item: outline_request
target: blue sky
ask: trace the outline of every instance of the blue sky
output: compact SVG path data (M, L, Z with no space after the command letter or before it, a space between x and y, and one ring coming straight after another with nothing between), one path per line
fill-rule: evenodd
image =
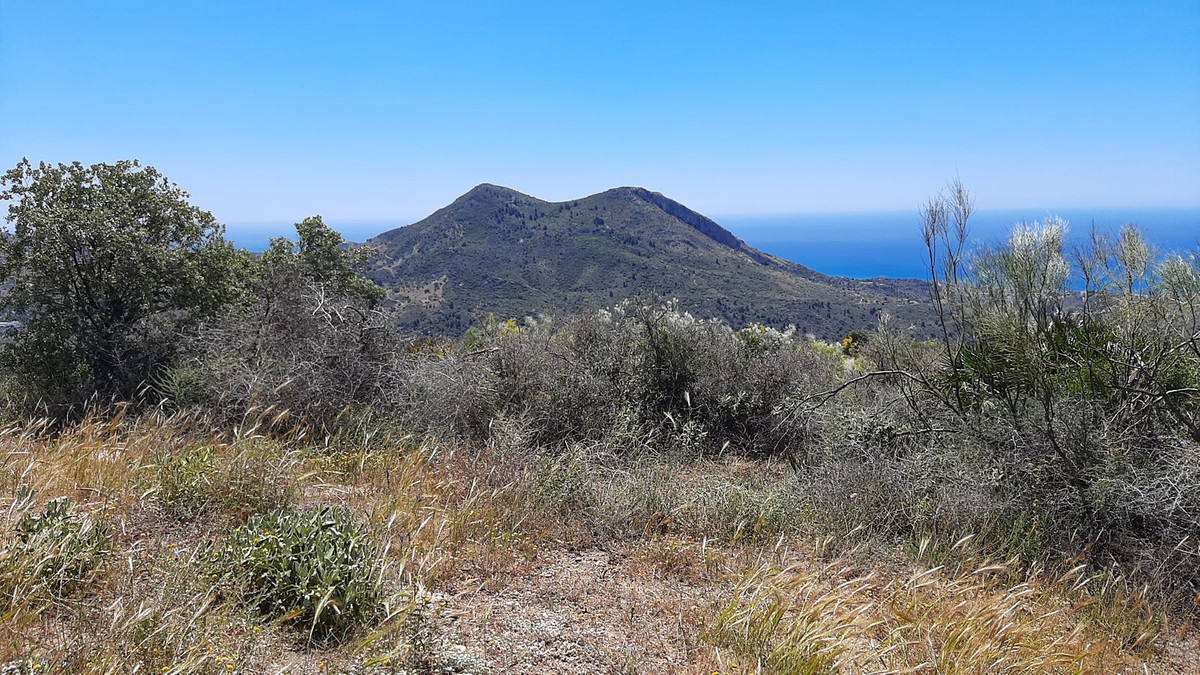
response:
M19 159L96 162L135 157L154 165L193 194L193 201L228 222L296 220L317 212L333 220L404 220L425 215L481 181L499 183L548 199L568 199L626 183L650 187L709 214L912 209L956 171L987 207L1200 206L1200 2L786 2L782 3L484 2L109 2L0 2L0 161L9 167Z

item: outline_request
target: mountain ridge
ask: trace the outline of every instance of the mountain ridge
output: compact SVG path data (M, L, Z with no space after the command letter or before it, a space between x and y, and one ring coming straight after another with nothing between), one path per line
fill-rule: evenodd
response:
M388 290L386 303L400 326L415 330L457 334L491 314L508 318L542 314L558 315L610 305L622 299L650 294L678 298L684 308L704 316L717 316L737 326L752 322L779 325L791 324L822 337L836 338L854 328L871 328L885 310L906 322L915 334L925 335L930 316L925 282L892 279L856 280L833 277L755 249L713 220L660 193L636 186L617 187L571 201L549 202L501 185L482 182L421 221L381 233L366 242L376 251L367 275Z

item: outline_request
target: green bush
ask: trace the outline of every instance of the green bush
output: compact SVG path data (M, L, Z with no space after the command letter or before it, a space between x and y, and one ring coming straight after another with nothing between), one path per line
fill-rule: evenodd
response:
M293 470L299 460L299 452L265 439L251 439L237 442L229 452L217 453L212 446L198 446L179 451L164 448L153 463L142 468L147 472L147 493L171 515L184 519L194 518L209 510L219 511L239 523L251 516L288 508L293 500L296 484Z
M293 503L296 487L295 469L300 460L300 453L282 444L265 439L251 439L237 442L232 451L216 472L209 487L210 500L239 522L253 515L284 511Z
M210 402L209 392L210 384L207 380L205 371L196 365L178 364L165 369L152 380L153 389L163 400L175 409L180 410L197 407Z
M29 596L44 590L57 597L66 596L90 580L111 550L112 539L107 525L77 512L70 498L63 497L49 501L39 513L22 517L16 525L15 537L0 555L0 578L3 578L6 594Z
M155 499L173 514L183 517L195 516L210 504L209 487L215 461L214 453L210 447L195 447L178 454L169 454L165 452L161 460L148 467L155 475Z
M347 510L322 508L317 510L295 514L274 513L253 518L246 524L232 531L215 556L221 574L240 599L264 615L280 622L307 628L309 641L323 642L340 639L355 628L369 622L382 605L381 557L367 530L356 522Z

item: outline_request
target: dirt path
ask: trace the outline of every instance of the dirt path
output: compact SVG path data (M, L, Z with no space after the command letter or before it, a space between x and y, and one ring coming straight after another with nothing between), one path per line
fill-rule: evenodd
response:
M525 575L507 580L504 589L460 588L457 593L438 596L433 601L432 622L446 665L461 672L558 673L636 672L710 672L717 665L712 648L696 645L702 611L716 601L721 590L654 578L638 572L636 562L621 554L602 550L576 552L546 551Z

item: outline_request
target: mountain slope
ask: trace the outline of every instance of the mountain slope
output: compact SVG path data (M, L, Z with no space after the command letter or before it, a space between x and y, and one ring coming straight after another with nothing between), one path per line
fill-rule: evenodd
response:
M698 315L721 317L736 327L756 322L780 326L790 324L821 337L838 338L855 328L872 328L885 310L921 336L932 331L925 283L912 280L854 280L830 277L750 247L717 223L660 194L636 187L622 187L570 202L548 202L499 186L482 184L420 222L380 234L366 243L375 249L369 276L389 290L387 303L395 312L399 325L408 329L456 334L490 314L503 318L542 314L561 314L610 305L624 298L654 293L679 299L682 307Z

